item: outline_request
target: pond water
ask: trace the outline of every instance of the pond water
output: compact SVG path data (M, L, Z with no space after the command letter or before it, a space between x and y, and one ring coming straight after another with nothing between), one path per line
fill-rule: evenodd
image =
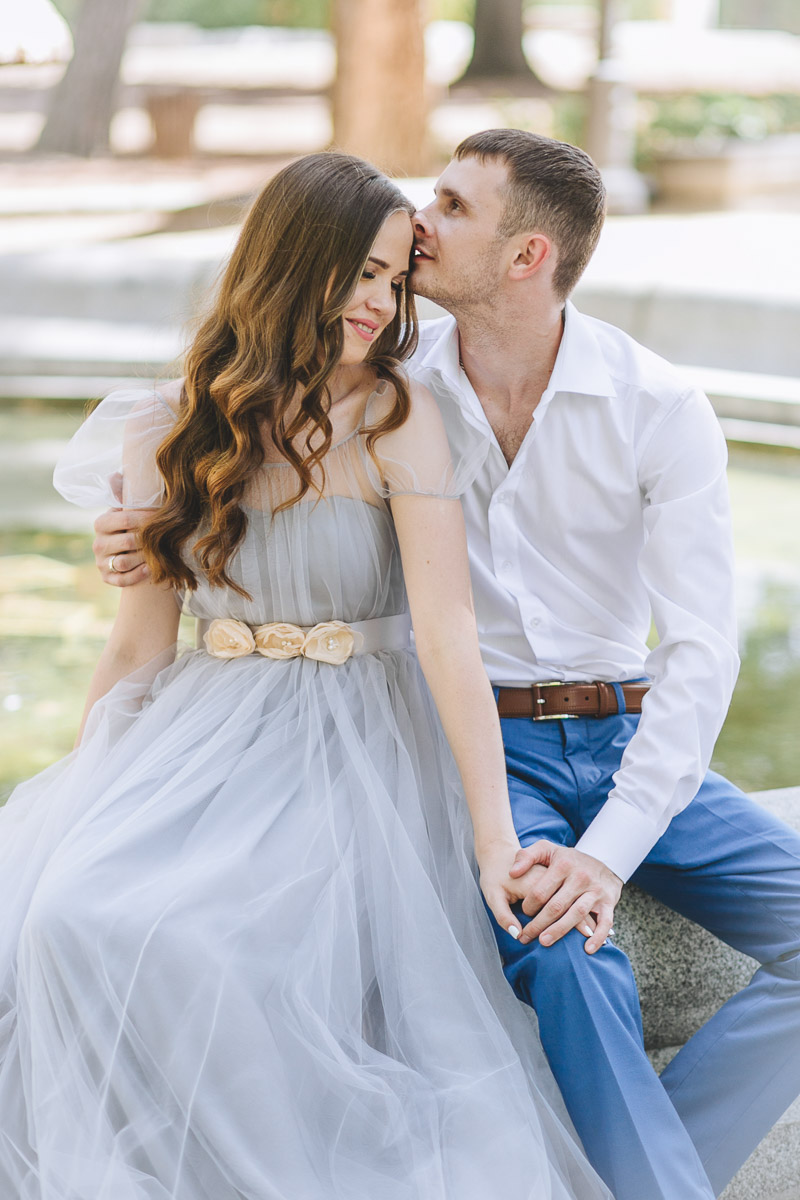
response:
M65 504L52 491L49 480L57 451L81 419L80 410L31 405L0 411L0 800L5 799L16 782L47 766L71 749L91 673L113 620L118 594L101 583L93 565L89 516ZM800 454L733 449L731 455L730 479L737 553L742 668L733 703L715 753L713 765L748 791L800 784ZM193 642L191 622L187 620L182 636Z

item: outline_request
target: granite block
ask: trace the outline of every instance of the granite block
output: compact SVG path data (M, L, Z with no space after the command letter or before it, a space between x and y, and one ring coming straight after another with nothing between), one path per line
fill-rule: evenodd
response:
M650 1050L682 1044L732 995L748 982L759 964L727 946L699 926L674 912L632 885L627 885L615 915L616 942L630 957L640 993L646 1046ZM800 829L800 788L789 788L754 794L753 798L794 828Z
M724 945L699 926L678 915L632 885L626 887L615 917L616 941L630 956L640 993L646 1045L655 1069L660 1072L688 1039L732 994L747 983L758 963ZM720 1200L800 1200L800 1099L796 1100L766 1136L724 1192ZM752 797L793 828L800 829L800 787L758 793Z

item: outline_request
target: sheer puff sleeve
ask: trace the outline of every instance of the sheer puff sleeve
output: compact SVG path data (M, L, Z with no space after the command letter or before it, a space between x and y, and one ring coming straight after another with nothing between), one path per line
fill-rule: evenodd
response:
M158 508L163 501L163 482L155 462L155 454L160 444L175 423L177 413L160 391L144 388L124 388L110 393L92 412L71 440L57 462L53 479L55 489L68 501L80 507L91 508L125 507L130 508ZM175 385L170 385L165 390L174 404Z
M483 443L472 448L469 454L453 454L437 402L429 390L418 382L410 382L411 410L406 422L399 428L379 437L374 446L377 463L367 454L367 468L376 491L386 499L401 495L416 495L442 499L460 497L472 483L486 457L487 445ZM388 414L394 400L394 392L388 382L371 397L367 410L367 428L374 426Z

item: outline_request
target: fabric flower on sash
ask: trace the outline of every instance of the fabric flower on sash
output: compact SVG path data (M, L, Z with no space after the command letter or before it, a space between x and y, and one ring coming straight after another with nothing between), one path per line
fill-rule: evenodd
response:
M271 659L284 660L301 656L332 665L341 665L363 646L364 637L342 621L323 621L307 631L296 625L285 622L277 622L261 625L252 630L246 623L230 618L212 620L203 640L209 655L224 659L232 659L256 653Z
M254 632L255 646L257 652L265 657L275 659L287 659L296 657L302 654L306 634L300 627L289 623L278 622L264 625L257 627Z
M256 643L253 634L248 626L242 622L231 618L213 620L203 638L208 654L223 659L231 659L250 655L255 651Z

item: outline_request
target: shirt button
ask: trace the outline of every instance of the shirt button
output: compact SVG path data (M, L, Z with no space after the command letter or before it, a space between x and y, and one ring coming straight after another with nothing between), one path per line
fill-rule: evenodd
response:
M502 563L502 569L506 571L510 570L512 566L511 561L507 560Z
M502 493L496 497L497 503L500 504L507 504L511 502L511 495L508 493Z
M529 622L530 628L534 628L540 625L540 618L532 618Z

